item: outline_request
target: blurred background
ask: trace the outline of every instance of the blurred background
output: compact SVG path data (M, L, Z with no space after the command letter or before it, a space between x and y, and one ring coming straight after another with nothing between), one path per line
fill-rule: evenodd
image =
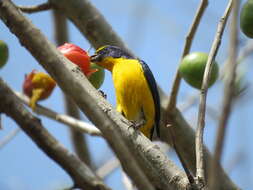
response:
M154 75L158 84L167 93L169 92L179 63L185 41L185 37L191 24L200 0L180 0L174 1L160 0L156 1L148 0L131 0L125 1L109 0L105 1L99 0L92 0L92 4L96 6L131 50L148 64ZM71 186L72 182L69 176L53 161L46 156L21 130L8 144L0 148L0 190L53 190ZM237 96L229 122L222 161L224 168L235 183L243 189L253 189L253 156L252 152L253 144L251 137L253 130L252 126L253 120L252 114L253 110L252 91L252 61L253 57L249 55L242 60L239 66L241 78L239 87L245 90ZM26 49L22 47L16 37L12 35L4 24L0 21L0 40L4 40L8 44L10 56L7 65L0 71L0 75L15 91L22 91L22 85L25 74L35 69L42 71L44 70L29 53ZM202 20L192 46L192 51L209 52L211 47L220 17L222 16L228 1L215 1L211 0ZM208 113L206 119L205 142L212 153L214 147L217 126L223 94L223 81L219 80L208 92ZM179 107L188 104L191 99L195 99L194 104L183 110L183 114L195 129L198 115L198 91L188 85L183 80L179 95ZM113 157L113 153L103 139L86 135L92 159L97 168ZM52 16L51 10L38 13L26 15L47 37L51 42L55 43ZM40 116L45 127L67 148L73 151L70 141L69 129L64 125L44 117ZM60 113L64 113L64 105L62 91L57 87L50 98L40 103ZM227 26L226 28L216 60L220 67L220 74L223 73L222 68L228 57L228 45L229 31ZM91 46L71 22L68 22L70 42L76 44L87 51ZM114 189L124 189L122 182L122 172L118 168L106 177L105 183ZM115 99L114 90L110 73L106 71L105 82L101 88L107 95L107 100L115 106ZM19 127L9 118L2 114L2 124L3 128L0 132L0 140ZM239 42L240 50L244 51L246 46L252 46L253 42L249 40L239 31ZM29 1L13 0L18 5L34 5L46 2L39 0ZM168 156L178 163L175 154L171 151ZM84 115L81 119L86 120ZM90 53L94 52L93 48Z

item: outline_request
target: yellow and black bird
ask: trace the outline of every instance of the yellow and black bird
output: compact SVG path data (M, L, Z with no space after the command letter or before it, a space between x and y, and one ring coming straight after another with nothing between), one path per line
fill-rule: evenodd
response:
M154 77L147 64L143 61L135 58L120 48L115 46L106 45L98 49L92 57L91 55L91 61L108 70L112 73L116 96L117 110L125 116L128 120L132 121L137 128L147 137L152 140L154 128L156 128L157 135L159 138L160 105L160 101L157 86Z

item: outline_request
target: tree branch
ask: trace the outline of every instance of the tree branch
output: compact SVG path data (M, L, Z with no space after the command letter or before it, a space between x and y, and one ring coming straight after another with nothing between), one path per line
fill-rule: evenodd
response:
M70 127L83 133L86 133L93 136L100 136L102 135L99 129L98 129L93 125L90 124L86 122L81 121L67 115L57 113L49 109L38 104L37 104L34 110L35 113L45 116L54 120L62 123L69 127ZM16 96L18 96L19 99L28 106L29 104L29 98L23 94L18 92L15 92Z
M48 156L56 162L70 175L74 182L74 186L84 189L95 190L109 190L97 176L84 164L76 157L72 154L59 143L42 125L40 120L32 115L23 105L14 94L9 87L5 84L0 77L0 112L4 113L14 119L15 121L22 129Z
M205 69L200 95L200 101L198 117L198 122L196 134L196 176L199 182L199 184L204 183L204 185L206 184L205 177L204 156L203 139L203 135L205 123L205 122L206 100L211 69L220 45L225 26L230 13L232 1L230 0L228 5L218 25L217 31L210 51Z
M105 19L91 3L87 0L61 0L60 2L57 0L49 0L50 3L56 8L64 12L73 23L77 26L81 33L83 33L94 47L96 49L102 46L107 44L120 46L121 47L127 51L132 54L131 52L121 40L119 36L115 33L110 25L104 24L106 23ZM81 9L79 8L82 7Z
M102 178L104 178L113 171L120 166L120 164L119 160L115 157L113 157L113 158L105 162L107 163L104 164L96 170L96 174Z
M72 144L73 147L75 151L79 158L89 166L91 167L92 166L92 162L91 162L89 149L84 134L79 131L72 128L70 130L70 136ZM66 17L58 10L53 10L54 29L55 39L58 46L64 44L64 43L69 41L68 38L68 30ZM72 99L64 94L64 101L65 107L67 114L75 118L80 120L80 115L79 110L75 103L74 103Z
M180 62L190 51L193 40L198 27L205 10L208 5L208 0L201 0L199 7L193 20L193 22L186 37L183 53L181 57L181 58ZM171 113L176 106L177 98L178 93L181 79L179 72L179 69L177 69L176 75L172 86L172 90L171 90L169 103L167 109L166 109L168 114ZM170 123L171 125L171 121L169 121Z
M23 12L28 13L34 13L43 11L50 10L52 7L52 5L48 2L38 5L32 6L15 6L18 8Z
M178 149L178 145L176 144L174 132L174 127L172 124L173 119L171 118L171 114L169 113L172 113L176 106L177 98L178 93L181 79L179 72L179 68L178 67L176 74L176 76L173 83L169 101L168 105L166 109L166 114L167 118L166 125L169 126L169 131L171 135L171 141L172 145L175 150L184 169L186 173L190 183L193 185L194 181L191 172L188 170L187 165L184 160L184 159ZM182 60L184 56L188 54L191 48L191 45L203 14L208 4L208 0L202 0L196 13L195 17L187 35L186 39L183 53L181 59Z
M214 158L210 169L210 190L214 190L218 188L216 184L221 182L220 179L216 178L217 170L217 168L220 163L222 153L224 144L225 134L227 126L228 121L231 111L234 95L234 86L236 75L237 58L238 42L238 23L239 3L240 5L239 0L231 0L229 3L229 10L233 9L233 13L231 23L229 53L229 59L227 67L228 77L226 81L225 82L224 93L222 107L222 113L219 122L217 134L214 154Z
M88 0L73 0L75 1L62 0L65 2L54 0L50 0L54 7L56 7L61 11L69 18L70 18L80 31L90 42L95 48L97 48L105 44L111 44L116 45L123 48L126 47L123 43L121 39L113 32L110 25L106 21L102 15L94 8ZM187 165L194 174L196 169L195 164L196 159L195 158L195 133L185 120L181 113L176 109L171 113L172 115L175 135L177 140L178 147L179 147L182 154L186 161ZM161 108L162 115L162 119L160 127L161 133L161 140L162 140L171 144L170 137L168 130L165 126L166 126L165 118L168 116L165 113L168 103L168 98L163 91L159 87L159 93L161 98L162 110ZM231 189L239 189L236 186L225 173L223 169L219 166L219 172L218 176L223 182L219 188L223 190ZM207 159L207 166L210 162L211 156L207 149L205 149L205 156ZM96 26L95 27L89 28L90 25ZM96 23L88 23L93 21ZM85 12L82 10L86 10Z
M92 162L90 156L89 148L87 144L86 139L83 133L80 131L73 128L71 128L70 131L71 138L72 144L76 153L81 160L85 163L92 168L94 168L94 166L92 164ZM78 107L75 104L72 99L65 95L64 94L65 103L66 111L67 109L67 114L77 119L80 119L80 115Z
M2 124L2 117L0 113L0 130L3 129Z
M121 162L124 169L133 180L139 189L153 189L150 183L151 182L156 186L163 189L184 189L188 186L187 179L183 172L178 169L159 149L139 132L130 127L131 123L109 105L105 99L100 96L100 95L78 69L69 61L42 35L40 31L36 28L18 11L9 0L2 0L0 3L0 17L13 33L18 37L20 41L31 53L56 81L63 91L71 97L76 102L79 107L87 116L102 132L107 141L114 151ZM141 168L149 178L142 174Z

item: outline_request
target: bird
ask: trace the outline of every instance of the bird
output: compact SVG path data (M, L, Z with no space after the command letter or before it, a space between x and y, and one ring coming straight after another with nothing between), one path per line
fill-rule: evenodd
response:
M143 60L136 58L121 48L116 46L109 45L105 45L97 49L94 54L90 57L90 61L110 71L112 75L115 90L116 100L116 110L122 114L125 118L132 122L133 126L138 129L148 138L152 140L155 127L158 138L160 135L159 129L160 115L160 100L158 90L155 79L151 71L148 66Z

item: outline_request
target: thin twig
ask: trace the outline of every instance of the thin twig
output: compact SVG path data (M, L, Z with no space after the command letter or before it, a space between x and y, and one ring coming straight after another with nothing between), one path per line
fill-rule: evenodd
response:
M99 129L98 129L93 125L86 122L81 121L67 115L57 113L50 109L37 104L34 110L34 112L40 115L42 115L57 121L62 123L72 128L81 132L89 134L93 136L100 136L102 135ZM21 101L27 105L29 105L29 98L23 94L19 92L15 92L15 93Z
M181 154L179 150L179 148L176 143L174 131L173 132L172 126L167 126L167 128L169 128L171 139L172 143L171 143L181 163L186 174L190 184L191 184L192 188L194 185L194 178L187 166L187 165Z
M4 146L10 142L15 136L16 138L16 136L20 130L21 129L17 128L15 129L8 134L3 138L0 140L0 148L4 147Z
M31 6L17 6L17 8L19 8L22 12L29 13L34 13L48 10L52 9L52 5L48 2L40 4L39 5Z
M170 115L173 111L176 106L177 98L177 96L179 89L181 78L179 73L179 69L177 69L176 77L175 78L170 96L170 98L166 111L167 120L166 122L169 127L169 131L171 136L171 141L174 148L178 156L187 175L189 182L193 185L194 181L191 173L187 167L187 165L184 160L179 151L176 144L174 134L172 123L172 118ZM192 24L186 37L184 49L181 59L190 52L191 47L192 43L193 40L203 14L208 4L208 0L201 0L200 4L197 11Z
M191 46L195 35L200 22L205 10L208 5L208 0L201 0L200 4L197 11L192 24L186 37L183 53L181 57L181 60L190 52ZM179 73L179 69L177 69L177 72L175 77L170 95L170 98L168 106L166 110L167 110L167 113L171 113L174 108L175 108L177 100L177 97L179 89L181 78ZM170 124L172 123L171 121Z
M187 165L187 166L194 175L196 171L196 163L195 142L195 132L189 124L184 118L181 112L177 109L176 110L176 111L173 116L174 116L174 124L175 122L174 133L176 138L176 142L185 161ZM227 175L224 170L220 165L219 168L219 172L217 176L218 178L222 179L223 183L217 184L219 185L219 189L231 189L235 190L239 189ZM212 159L212 155L204 145L204 152L206 164L206 167L211 165L210 164ZM170 146L171 144L171 136L169 133L167 128L163 127L162 129L163 135L164 133L164 138L168 139ZM206 174L207 176L208 169L206 169Z
M236 61L237 57L238 41L238 25L237 27L238 22L239 4L240 4L239 0L231 0L230 3L230 10L233 4L233 13L231 23L230 39L229 52L229 61L227 67L228 77L226 81L225 80L224 94L222 106L222 113L219 122L216 140L214 155L213 161L211 165L210 178L210 190L215 190L216 188L216 184L219 183L220 178L219 180L216 176L217 170L217 168L220 163L221 158L223 149L225 136L227 125L228 120L231 112L232 104L234 96L234 85L236 74L236 68L237 64Z
M120 166L120 164L119 160L115 157L113 157L113 158L105 162L107 163L104 164L96 170L96 173L99 177L104 178L107 176L113 171Z
M205 122L206 100L208 88L208 83L210 76L210 72L212 68L213 62L213 60L215 60L216 55L220 45L225 26L231 10L232 4L232 0L230 0L224 14L220 20L218 26L216 34L209 54L207 63L205 69L200 95L200 101L198 117L198 121L196 135L195 141L196 145L196 175L197 183L201 186L205 186L206 182L205 180L204 161L203 134L205 123Z

